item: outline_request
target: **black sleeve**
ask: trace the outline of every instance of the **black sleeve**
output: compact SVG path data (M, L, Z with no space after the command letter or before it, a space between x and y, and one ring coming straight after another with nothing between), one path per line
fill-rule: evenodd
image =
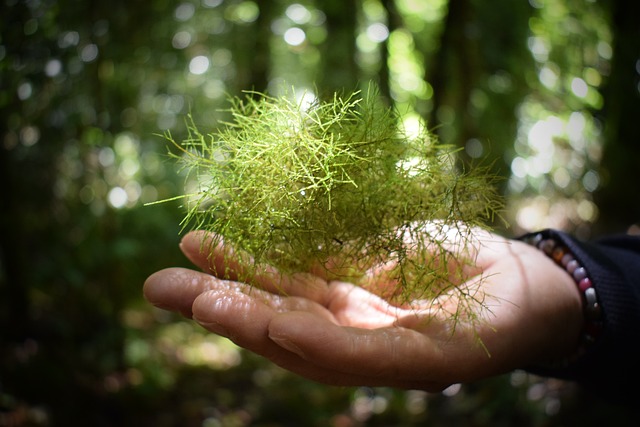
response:
M602 331L596 342L583 356L567 367L559 369L530 369L533 373L578 381L599 394L617 399L638 397L638 385L640 381L640 236L621 235L613 236L593 242L583 242L565 233L552 230L545 230L550 236L566 245L587 272L597 293L598 301L602 310ZM632 394L628 390L636 390Z

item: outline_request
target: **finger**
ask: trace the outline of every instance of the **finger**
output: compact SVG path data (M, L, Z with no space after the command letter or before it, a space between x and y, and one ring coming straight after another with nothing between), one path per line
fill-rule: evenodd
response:
M219 255L231 252L231 246L227 247L225 252L224 242L220 236L202 230L198 230L187 233L182 239L180 243L180 248L187 258L195 265L201 269L222 278L227 278L233 280L237 280L237 268L234 269L235 265L224 265L225 258Z
M406 246L407 252L389 252L388 257L367 270L358 284L395 305L403 306L408 302L416 299L433 298L445 293L451 288L459 285L474 277L481 275L486 267L494 260L497 252L487 252L487 245L497 251L500 245L504 246L505 239L479 228L470 228L456 224L450 225L438 222L425 224L423 228L410 231L402 240Z
M204 273L182 268L168 268L152 274L145 282L143 288L143 294L148 301L159 308L179 312L188 318L192 316L192 305L194 300L202 293L220 286L224 287L231 286L227 283L223 284L221 280L210 275Z
M392 324L401 316L406 313L404 309L389 304L386 300L363 288L346 282L334 281L330 283L329 297L327 307L340 325L370 329L385 327Z
M344 386L367 385L385 385L378 380L372 381L371 376L349 374L331 367L318 366L311 364L300 356L270 339L268 332L270 323L289 310L296 308L303 310L311 316L320 320L333 323L323 308L307 300L292 298L286 298L262 292L259 297L254 294L249 295L239 289L216 289L202 294L194 302L194 319L204 327L212 332L230 339L236 344L268 359L279 366L312 380L327 384Z
M209 272L218 277L235 281L247 281L262 289L275 293L294 296L301 296L323 304L327 296L327 284L325 280L313 274L301 272L289 275L282 274L276 269L270 266L253 264L247 255L237 254L231 246L225 244L221 237L204 231L194 231L184 236L180 245L181 249L190 261L203 270Z

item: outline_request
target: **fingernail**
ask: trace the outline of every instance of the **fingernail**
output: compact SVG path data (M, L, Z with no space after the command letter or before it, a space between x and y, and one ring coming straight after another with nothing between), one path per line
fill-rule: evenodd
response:
M281 338L271 337L270 335L270 339L276 343L278 345L304 358L305 358L304 352L296 345L292 342L289 340L285 338Z
M189 256L197 256L201 254L203 246L202 244L202 240L197 238L192 235L187 235L180 241L179 246L182 252Z

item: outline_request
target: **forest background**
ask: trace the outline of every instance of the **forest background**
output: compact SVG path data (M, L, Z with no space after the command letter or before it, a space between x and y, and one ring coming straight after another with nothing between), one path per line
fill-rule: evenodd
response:
M157 135L169 129L178 138L185 133L184 118L190 112L198 125L214 127L223 118L228 96L250 89L278 94L284 83L311 97L358 89L371 80L378 84L384 97L402 113L408 130L427 125L443 142L460 147L461 162L492 165L507 201L506 222L495 225L507 236L545 227L560 228L587 240L606 233L633 231L640 217L640 132L640 2L620 0L365 0L353 1L135 0L99 2L60 0L1 0L0 7L0 207L0 426L289 426L432 425L489 426L631 425L623 409L583 392L572 384L517 372L473 384L456 385L439 394L381 388L336 388L316 384L291 375L174 315L151 308L141 297L141 284L150 273L168 266L189 266L177 248L183 211L177 202L145 207L146 203L184 193L184 178L167 158L167 142Z

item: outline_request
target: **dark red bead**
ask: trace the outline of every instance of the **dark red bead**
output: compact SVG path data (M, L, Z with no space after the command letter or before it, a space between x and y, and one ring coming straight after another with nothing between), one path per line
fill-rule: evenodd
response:
M579 281L578 286L579 290L582 292L587 291L585 290L591 287L592 287L592 283L590 279L587 276Z

